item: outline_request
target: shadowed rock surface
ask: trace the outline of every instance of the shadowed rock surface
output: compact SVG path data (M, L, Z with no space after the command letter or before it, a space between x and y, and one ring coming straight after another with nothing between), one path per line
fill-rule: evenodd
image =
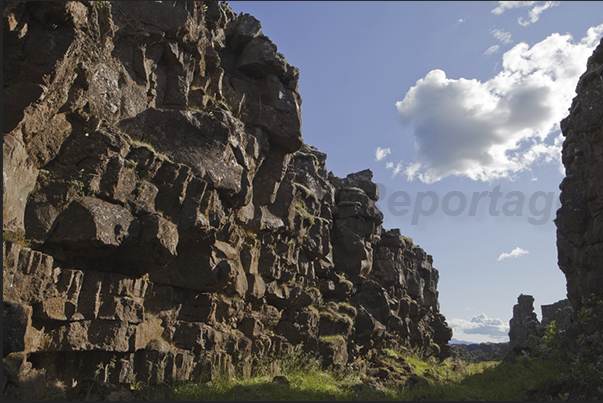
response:
M509 345L510 349L513 353L518 354L524 349L528 350L539 343L540 338L544 335L533 306L534 296L521 294L518 298L518 302L513 308L513 316L510 321L509 340Z
M587 62L586 72L580 77L568 116L561 121L561 129L565 138L562 151L562 161L565 167L566 175L561 184L560 207L555 221L557 228L558 265L567 279L567 299L554 304L542 306L543 319L540 329L531 335L532 339L539 337L547 326L551 326L553 321L558 332L553 340L559 350L568 354L568 371L579 376L579 380L572 380L539 388L531 388L523 400L553 400L562 396L569 400L600 400L603 396L603 384L601 376L603 372L603 276L603 78L603 38ZM539 343L544 344L546 354L546 341L542 338Z
M562 134L566 137L563 146L562 157L566 172L566 176L561 183L561 207L557 212L556 224L557 230L558 263L567 280L567 294L575 312L580 312L583 308L592 310L597 319L588 325L590 330L603 328L603 237L603 50L603 43L600 43L587 63L587 71L582 75L576 88L577 96L573 99L569 116L561 121Z
M600 377L603 371L603 287L603 65L603 38L587 62L586 71L581 77L576 87L576 97L572 100L569 116L561 121L561 129L565 139L562 152L562 160L567 174L561 183L560 208L555 221L557 228L558 263L567 280L567 294L572 310L572 323L567 332L567 346L582 364L591 368L593 372L568 395L570 400L594 400L603 398L603 382Z
M154 384L200 378L250 364L250 356L289 352L297 343L320 355L326 365L343 365L357 357L396 345L421 348L440 359L450 355L448 342L452 333L439 309L437 286L439 277L431 256L394 230L382 228L383 215L374 204L380 196L369 169L339 178L326 170L326 155L302 141L300 97L298 90L299 70L289 64L250 14L235 15L225 2L72 2L5 2L3 12L4 45L3 164L4 350L5 368L11 367L4 397L28 400L38 398L46 380L74 381L95 378L101 365L110 384L140 381ZM111 387L96 381L87 385L103 396L112 393Z

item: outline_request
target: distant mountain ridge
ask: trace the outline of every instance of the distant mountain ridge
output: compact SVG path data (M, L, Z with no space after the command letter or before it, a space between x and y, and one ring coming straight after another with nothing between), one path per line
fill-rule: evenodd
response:
M460 340L453 338L452 338L449 343L452 345L455 344L469 345L470 344L477 344L472 342Z
M477 362L488 361L500 361L506 356L509 349L509 342L497 343L473 343L464 341L460 341L452 338L450 342L451 346L452 357L456 359L461 359L467 361Z

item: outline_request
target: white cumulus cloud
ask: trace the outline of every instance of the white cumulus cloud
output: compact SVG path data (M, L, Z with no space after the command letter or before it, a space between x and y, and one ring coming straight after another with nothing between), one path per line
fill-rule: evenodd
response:
M447 320L448 325L452 328L456 338L463 338L462 334L469 335L481 335L486 336L497 341L502 341L508 337L509 326L500 319L498 318L490 318L483 314L473 316L470 320L455 318Z
M535 163L555 161L561 166L560 155L563 138L559 132L559 122L567 115L579 76L585 69L587 60L603 34L603 24L588 30L586 35L579 41L574 41L571 35L555 33L530 47L527 43L519 43L502 55L502 71L494 77L484 82L474 79L448 78L443 70L433 70L417 82L396 105L403 123L411 127L415 138L415 159L405 170L409 180L417 178L426 183L432 183L451 175L468 177L474 180L490 181L502 178L513 178L516 173L528 169Z
M376 150L375 155L375 159L376 161L380 161L384 159L387 155L391 153L391 149L389 148L384 148L378 147Z
M508 253L503 253L498 257L497 261L500 261L507 258L516 258L529 253L530 252L519 247L517 247Z

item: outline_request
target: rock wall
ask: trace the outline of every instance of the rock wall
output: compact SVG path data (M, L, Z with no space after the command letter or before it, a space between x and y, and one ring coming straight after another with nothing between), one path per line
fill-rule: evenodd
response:
M581 371L580 376L589 389L578 394L579 398L590 399L601 399L601 376L603 370L603 289L603 39L588 60L586 71L581 77L576 88L577 96L573 99L569 115L560 124L565 138L561 157L567 173L560 186L561 192L560 198L561 204L556 217L557 233L558 263L567 280L567 295L573 309L572 318L574 325L569 328L567 347L580 365L573 365Z
M30 373L29 379L59 379L67 382L99 375L99 367L110 382L129 383L133 380L158 383L200 378L247 363L252 355L287 353L297 344L320 355L326 364L342 365L386 346L415 346L441 358L448 356L451 331L439 311L436 270L429 255L395 230L382 229L382 215L375 204L379 196L369 169L339 179L326 170L326 155L304 143L301 134L301 98L298 89L299 70L293 67L262 32L260 22L248 14L235 15L224 2L140 2L74 1L70 2L5 2L3 11L4 47L4 160L3 164L4 348L5 366Z
M586 71L580 78L576 88L577 95L573 100L567 117L560 122L562 133L566 138L563 144L562 159L567 174L561 184L560 207L555 221L557 228L558 263L567 280L567 299L542 307L542 323L538 322L533 311L533 296L520 295L510 323L510 352L505 359L511 359L525 351L530 351L539 347L542 352L553 345L559 350L569 354L573 371L582 371L579 376L588 378L584 383L600 386L600 377L603 354L602 343L603 311L603 38L587 62ZM556 331L553 340L544 340L545 329L554 321ZM597 392L590 391L585 394L595 397ZM592 380L593 371L598 374Z
M549 326L554 320L556 325L560 329L567 329L571 326L573 322L572 318L573 314L573 310L570 302L568 299L564 299L552 304L541 305L542 319L541 324L544 326Z
M557 230L558 263L567 280L567 295L576 313L583 309L592 311L592 316L599 318L588 325L590 329L602 329L603 323L603 294L603 43L600 43L587 63L587 71L582 75L576 88L577 95L573 100L569 115L561 123L562 134L566 137L563 146L562 157L566 172L566 176L561 183L561 207L558 211L556 220Z

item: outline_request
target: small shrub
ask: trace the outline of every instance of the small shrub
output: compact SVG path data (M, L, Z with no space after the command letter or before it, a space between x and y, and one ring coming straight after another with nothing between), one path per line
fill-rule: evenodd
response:
M300 183L294 182L292 182L292 185L301 192L304 196L304 197L314 199L312 200L318 201L318 199L314 192L304 185Z
M43 169L39 169L39 173L38 174L39 178L43 180L43 181L47 181L49 178L49 174L51 173L47 170Z
M31 242L25 238L25 231L20 229L15 231L3 231L3 240L11 242L19 245L25 248L31 248Z
M559 344L559 329L555 320L553 320L546 326L544 334L542 338L541 348L543 349L550 350L557 349Z
M71 182L71 184L75 187L75 191L77 196L85 196L85 185L82 181L73 179Z
M295 206L295 211L303 218L307 218L310 222L310 226L313 226L315 223L315 217L307 211L306 206L304 202L300 200L301 201L296 201Z

